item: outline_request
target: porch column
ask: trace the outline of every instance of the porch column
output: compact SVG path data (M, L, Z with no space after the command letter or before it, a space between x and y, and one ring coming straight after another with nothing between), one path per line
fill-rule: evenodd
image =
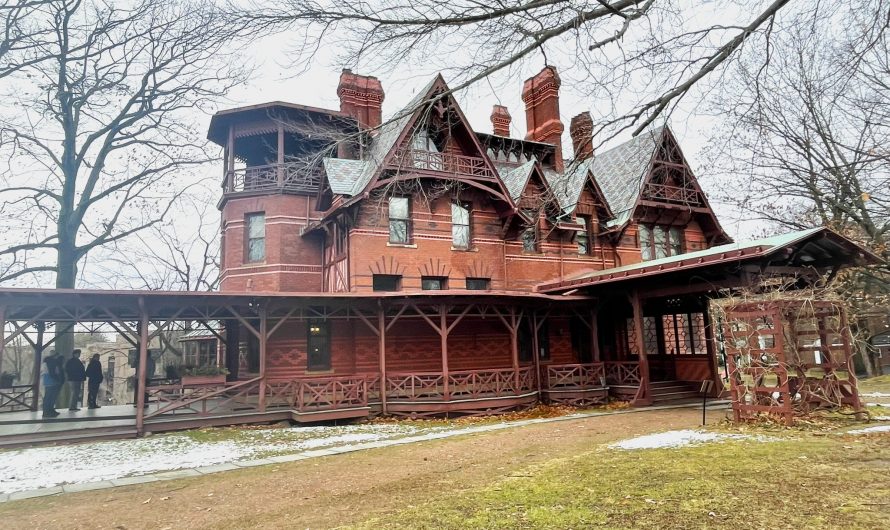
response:
M385 336L386 332L385 313L383 307L378 307L378 328L379 350L380 395L382 412L383 416L387 414L386 383L386 363Z
M34 356L32 368L32 397L31 410L37 411L38 407L40 383L40 377L42 358L44 347L45 322L39 322L36 324L37 332L37 336L34 345Z
M631 295L631 302L633 309L635 328L636 342L638 346L640 381L640 387L634 400L634 405L646 405L651 404L651 400L649 386L649 372L648 359L645 350L645 344L643 328L643 322L642 305L638 290L634 290Z
M285 158L284 155L284 123L278 123L277 136L277 176L279 188L283 187L285 174L284 165Z
M4 354L6 345L5 329L6 323L5 315L6 313L6 306L0 306L0 371L2 371Z
M591 346L592 362L601 362L601 357L598 339L598 311L595 309L590 312L590 324Z
M144 432L144 416L146 380L146 374L148 350L148 315L144 304L144 300L141 296L138 300L140 312L140 319L138 325L138 341L139 357L137 371L136 427L138 436Z
M447 324L447 307L444 305L439 306L440 320L439 330L440 338L442 360L443 388L444 399L447 401L450 400L448 354L447 340L449 332Z
M267 308L263 305L259 310L260 323L259 334L259 365L260 377L258 407L260 412L265 412L266 404L266 357L268 330L267 313Z

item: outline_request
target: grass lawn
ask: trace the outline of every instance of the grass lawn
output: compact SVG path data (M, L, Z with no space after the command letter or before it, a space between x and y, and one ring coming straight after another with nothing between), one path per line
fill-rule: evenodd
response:
M878 392L885 393L890 393L890 374L860 380L858 384L860 393L874 393Z
M550 461L491 485L365 521L359 528L684 528L890 528L890 434L854 435L820 432L770 432L769 437L778 441L732 441L666 449L618 450L604 446L578 455Z

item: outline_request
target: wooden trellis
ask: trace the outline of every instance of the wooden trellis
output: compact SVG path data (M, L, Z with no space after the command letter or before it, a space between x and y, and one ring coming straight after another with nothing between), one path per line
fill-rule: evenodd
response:
M764 413L779 416L790 426L795 416L821 408L833 409L848 405L857 411L861 409L855 376L852 369L852 352L849 329L845 311L838 303L799 298L739 302L731 299L723 303L722 326L730 379L734 418L738 422Z

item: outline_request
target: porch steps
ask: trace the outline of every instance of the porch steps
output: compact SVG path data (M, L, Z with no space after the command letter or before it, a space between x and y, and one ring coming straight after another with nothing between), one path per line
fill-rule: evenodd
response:
M680 402L702 399L699 390L700 384L696 382L678 381L659 381L650 383L650 391L653 404L672 404Z
M137 432L134 425L123 425L119 426L99 427L90 427L73 430L54 430L42 432L35 432L16 434L12 434L0 436L0 449L8 449L33 446L41 446L93 441L112 440L131 438L137 438Z

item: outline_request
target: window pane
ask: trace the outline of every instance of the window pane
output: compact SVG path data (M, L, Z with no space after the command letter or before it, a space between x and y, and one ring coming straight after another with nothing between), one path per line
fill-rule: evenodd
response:
M247 216L248 234L248 238L264 238L265 234L265 217L264 213L259 213L257 214L251 214Z
M662 226L657 225L654 229L654 239L656 258L660 258L667 257L668 253L667 248L667 230Z
M250 239L248 242L248 261L254 262L257 261L261 261L265 259L265 240L261 238L262 239Z
M395 291L399 290L399 283L401 279L401 276L395 275L381 275L375 274L373 277L373 291Z
M463 225L452 225L453 246L456 248L469 248L470 244L470 233L469 226Z
M466 278L466 288L469 290L485 290L489 289L490 279L486 278Z
M390 220L389 225L389 241L393 243L408 243L408 226L407 221L401 220Z
M434 277L422 277L422 290L440 290L444 289L444 281L442 278Z
M536 251L536 231L534 227L528 227L522 234L523 250L528 252L532 252Z
M639 225L639 235L642 258L644 261L653 259L652 250L651 232L648 226L644 225Z
M578 253L585 255L589 254L589 244L587 232L579 232L576 237L577 242L578 246Z
M682 253L682 233L679 227L671 227L669 233L670 241L670 245L671 255L678 255Z
M409 202L407 197L391 197L389 200L389 219L408 219Z
M469 208L457 203L451 203L452 221L453 224L468 225L469 223Z

